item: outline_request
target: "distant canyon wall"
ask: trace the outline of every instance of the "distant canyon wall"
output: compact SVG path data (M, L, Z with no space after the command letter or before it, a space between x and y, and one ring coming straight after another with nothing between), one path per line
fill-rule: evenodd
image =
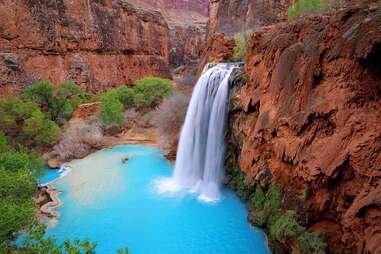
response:
M287 20L287 9L295 0L210 0L210 11L209 34L213 34L215 32L222 32L226 35L230 36L247 29L254 30L261 26L268 25Z
M175 20L169 20L168 15L144 5L144 0L137 1L117 0L108 1L102 0L80 0L76 1L62 0L5 0L0 2L0 96L4 96L17 93L24 85L40 80L50 80L56 83L69 79L89 90L99 90L123 84L131 84L134 80L151 75L171 78L171 66L176 66L198 58L201 45L205 35L205 31L191 27L180 30L176 27L170 31L168 23L175 22L176 17L170 16ZM185 15L188 10L198 11L202 14L206 14L208 10L192 2L184 1L173 3L169 1L164 1L165 6L180 8L179 13ZM176 13L174 8L170 13ZM195 17L196 22L200 16Z

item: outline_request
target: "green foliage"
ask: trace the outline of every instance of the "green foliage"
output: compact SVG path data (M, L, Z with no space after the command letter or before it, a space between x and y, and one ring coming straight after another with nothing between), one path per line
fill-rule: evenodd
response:
M172 83L170 80L157 77L148 77L143 79L135 81L135 85L133 89L135 93L135 103L139 106L143 106L148 107L157 104L160 100L172 93Z
M23 132L29 137L34 140L35 143L39 145L53 144L57 141L60 135L60 130L58 126L52 121L47 118L44 114L39 111L33 112L31 117L25 120L25 124L23 128Z
M33 200L33 196L36 188L35 179L31 171L27 169L22 169L15 171L6 170L3 166L0 166L0 197L1 195L0 204L0 242L6 242L14 239L14 234L32 222L35 211Z
M282 207L282 203L283 195L281 186L278 184L272 184L265 194L263 189L257 185L254 193L251 195L250 200L251 204L254 209L252 218L255 225L267 229L269 240L269 248L274 249L278 242L286 243L289 239L298 241L298 248L301 250L300 253L307 254L324 254L326 245L323 240L322 240L315 235L307 232L305 228L300 225L297 220L295 211L291 210L284 210Z
M100 121L107 126L122 126L124 122L123 110L126 108L141 107L150 107L157 104L165 97L171 94L172 90L172 85L170 80L154 77L149 77L142 79L135 82L135 86L131 88L124 86L114 89L110 89L105 93L99 96L101 104L100 113Z
M324 254L327 246L327 244L315 234L313 233L305 232L299 236L298 239L298 245L300 252L300 253L307 254Z
M257 185L254 193L251 197L250 200L254 208L258 210L262 210L264 207L265 202L266 200L265 195L262 189L259 185Z
M122 86L122 87L116 89L116 94L119 100L123 105L126 108L131 108L135 106L135 92L133 88L130 88L126 86Z
M272 184L266 194L266 201L263 206L266 213L275 217L281 209L282 207L282 197L283 195L282 190L280 185L276 184Z
M295 213L294 211L286 211L276 219L274 223L270 225L269 231L270 233L271 238L274 239L278 241L282 241L284 239L288 239L296 237L298 234L302 229L302 228L298 223L296 220Z
M5 136L4 132L0 131L0 153L2 153L8 151L10 148L7 141L6 134Z
M246 51L248 42L249 36L251 32L252 31L248 30L235 34L234 37L235 43L236 45L234 49L233 55L231 59L231 60L235 62L244 61L246 55Z
M55 142L59 135L60 131L57 125L46 117L35 103L29 101L25 102L16 97L9 97L0 101L0 130L7 134L8 136L13 137L20 142L31 144L31 143L40 144L50 144Z
M50 237L44 238L45 231L45 227L40 225L34 224L25 236L22 243L22 247L17 249L18 250L13 253L18 254L43 254L41 253L48 254L95 254L96 243L93 243L88 240L84 240L82 241L78 239L72 240L74 241L66 240L62 244L57 244L54 238Z
M107 126L122 126L124 122L123 109L123 105L118 99L118 97L116 93L110 93L110 92L105 94L105 95L101 97L100 118L101 122Z
M16 97L11 96L4 99L0 101L0 128L6 133L13 129L17 129L18 125L23 121L31 116L34 111L38 110L37 104L30 102L25 102L20 99Z
M30 159L29 155L26 153L11 150L0 154L0 165L10 171L16 171L20 169L27 169L32 167L32 162Z
M331 1L329 0L299 0L293 4L288 10L288 16L289 20L291 20L303 13L310 12L310 11L322 9L329 6Z
M68 119L79 104L91 100L91 95L85 92L79 87L74 83L70 81L65 81L58 85L55 85L48 81L40 81L42 82L35 83L28 86L23 89L22 94L23 99L27 101L32 101L38 104L43 112L45 112L49 115L51 119L59 124L62 124Z

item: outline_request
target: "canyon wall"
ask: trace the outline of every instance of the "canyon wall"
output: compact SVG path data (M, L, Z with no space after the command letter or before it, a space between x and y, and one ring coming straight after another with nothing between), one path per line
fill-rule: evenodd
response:
M215 32L222 32L227 35L234 35L235 33L250 29L250 30L254 30L259 27L287 20L287 9L295 0L210 0L210 10L209 33L211 34Z
M104 1L100 0L94 1L82 0L78 1L58 0L47 1L43 0L6 0L0 2L0 90L1 96L17 92L23 85L42 79L50 80L57 83L66 79L72 80L90 90L97 90L106 87L129 83L148 75L153 75L169 77L169 31L167 23L160 12L138 8L122 0Z
M238 87L229 119L229 147L233 147L239 166L253 186L264 176L282 184L284 193L283 208L296 210L298 221L309 230L324 232L328 242L327 253L355 253L374 254L381 253L381 67L381 6L374 8L366 5L341 9L330 14L314 15L259 29L251 35L246 57L247 82ZM292 253L291 244L285 243L282 250L275 253Z

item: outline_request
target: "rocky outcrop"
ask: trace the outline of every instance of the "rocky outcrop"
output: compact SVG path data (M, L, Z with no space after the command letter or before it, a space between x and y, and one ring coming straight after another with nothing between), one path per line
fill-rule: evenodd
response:
M153 75L169 77L169 33L168 26L160 12L141 9L123 0L103 1L92 1L82 0L78 1L58 0L49 1L41 0L21 0L13 1L8 0L0 2L0 91L1 95L20 90L20 86L37 80L46 79L57 83L66 79L72 80L90 90L97 90L109 86L131 83L135 80L148 75Z
M99 112L100 108L100 102L94 102L92 103L80 104L77 108L73 113L72 115L72 119L75 119L88 120L93 117Z
M210 63L229 62L233 54L235 45L236 45L234 39L226 36L222 33L215 33L209 37L207 41L204 49L201 55L199 63L199 67L197 73L197 77L200 76L206 64Z
M246 70L249 80L244 84L239 86L229 120L229 142L236 150L240 167L244 171L249 182L255 185L264 169L271 171L271 181L283 183L285 196L283 202L284 208L296 210L299 222L311 230L320 230L326 234L329 245L329 253L380 253L381 229L381 91L381 8L369 8L365 5L341 10L331 15L310 16L298 19L294 22L265 27L252 34L246 56Z
M210 0L210 10L209 33L211 34L215 32L222 32L230 36L234 34L248 29L255 30L259 27L287 20L287 8L295 1L291 0L266 0L268 1L260 0Z

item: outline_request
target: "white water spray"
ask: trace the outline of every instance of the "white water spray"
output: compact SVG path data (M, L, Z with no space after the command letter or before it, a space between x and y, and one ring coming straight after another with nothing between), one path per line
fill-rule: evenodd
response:
M206 67L202 75L195 86L187 112L186 117L181 133L178 148L174 174L171 178L159 180L156 184L159 193L173 193L185 190L199 194L200 199L207 202L219 200L220 196L220 186L222 181L224 169L223 164L225 148L224 135L224 127L226 120L228 109L229 85L229 78L232 71L238 66L234 64L219 64L211 68Z

